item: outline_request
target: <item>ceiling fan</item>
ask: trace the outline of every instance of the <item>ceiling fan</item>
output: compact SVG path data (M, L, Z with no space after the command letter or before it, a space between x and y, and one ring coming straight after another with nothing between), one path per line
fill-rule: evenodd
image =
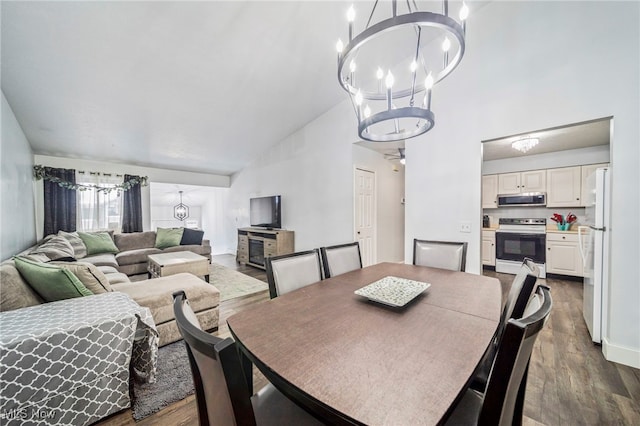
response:
M388 154L384 154L384 158L388 160L399 160L401 164L405 165L405 148L399 148L397 149L398 153Z

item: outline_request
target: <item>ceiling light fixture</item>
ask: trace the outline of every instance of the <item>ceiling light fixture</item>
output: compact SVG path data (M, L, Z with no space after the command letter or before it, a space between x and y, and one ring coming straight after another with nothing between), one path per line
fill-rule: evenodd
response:
M179 220L182 221L189 217L189 207L182 202L182 197L183 191L178 191L179 193L180 198L180 202L179 204L174 206L174 217Z
M367 21L361 20L365 30L353 36L356 13L353 5L347 10L348 41L346 45L339 39L336 45L338 56L338 79L341 86L350 96L358 121L358 134L363 139L376 142L396 141L417 136L427 132L434 126L434 115L431 109L432 87L454 70L464 55L466 22L469 10L464 2L461 7L458 21L449 16L448 0L443 0L441 13L418 10L416 2L406 1L407 14L399 14L397 0L391 0L391 13L378 22L372 22L374 17L384 13L376 10L376 0Z
M536 138L529 137L517 140L512 143L512 148L522 152L522 153L526 153L527 152L534 147L539 143L539 139L537 138Z

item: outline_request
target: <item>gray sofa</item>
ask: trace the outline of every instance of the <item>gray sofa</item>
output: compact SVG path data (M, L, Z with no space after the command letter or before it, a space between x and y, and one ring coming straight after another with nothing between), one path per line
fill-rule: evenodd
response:
M109 253L99 254L85 257L80 260L89 262L97 266L114 268L116 272L129 276L146 273L147 271L147 255L154 254L182 251L190 251L208 258L211 262L211 248L209 240L203 240L201 245L179 245L162 249L155 248L156 236L156 232L152 231L141 232L114 234L113 240L120 253L113 254ZM113 269L104 269L103 272L108 273L114 273ZM119 276L117 282L125 282L130 280L124 280Z

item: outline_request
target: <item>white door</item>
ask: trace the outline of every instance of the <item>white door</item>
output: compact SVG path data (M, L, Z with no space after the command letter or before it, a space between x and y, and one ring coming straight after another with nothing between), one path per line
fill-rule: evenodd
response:
M363 266L373 265L376 261L375 245L375 227L376 223L375 210L376 203L375 196L375 173L370 171L359 169L355 169L355 238L359 242Z

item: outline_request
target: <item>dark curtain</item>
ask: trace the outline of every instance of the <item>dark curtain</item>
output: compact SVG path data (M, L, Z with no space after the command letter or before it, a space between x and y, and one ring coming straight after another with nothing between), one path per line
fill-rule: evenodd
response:
M59 184L48 180L44 180L44 236L55 234L60 230L67 232L72 232L76 231L76 206L77 202L75 189L70 189L59 186ZM70 183L75 184L75 169L70 169L54 168L46 167L45 169L48 174Z
M142 218L141 195L141 187L139 183L137 183L124 192L123 190L123 206L122 233L141 232L142 230ZM124 176L124 181L126 182L131 179L136 179L140 180L140 177L126 174Z

